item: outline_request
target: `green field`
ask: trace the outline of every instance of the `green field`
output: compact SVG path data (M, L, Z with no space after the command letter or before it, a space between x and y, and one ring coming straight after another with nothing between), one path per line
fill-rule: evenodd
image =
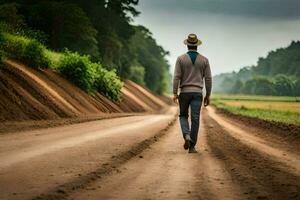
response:
M216 106L217 108L221 108L236 114L262 119L270 121L275 121L290 124L300 125L300 102L298 101L300 97L295 98L295 97L263 96L259 96L227 95L214 95L212 99L212 104Z

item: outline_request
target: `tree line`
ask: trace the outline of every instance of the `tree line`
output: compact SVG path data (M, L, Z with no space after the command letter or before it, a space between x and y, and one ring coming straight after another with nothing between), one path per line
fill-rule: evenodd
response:
M116 70L118 76L124 79L130 79L138 83L146 86L153 91L159 94L167 92L170 78L169 71L169 65L165 57L169 54L161 46L157 44L150 31L145 27L132 25L133 18L139 15L139 11L135 8L138 4L139 0L31 0L18 0L14 1L6 0L0 0L0 22L4 22L9 25L6 31L20 34L37 40L51 49L57 51L64 51L67 49L74 52L78 52L82 55L89 55L92 61L100 63L109 70Z
M266 95L287 96L300 96L300 41L292 41L288 47L269 52L265 58L259 58L256 66L245 67L241 68L238 72L224 73L214 77L214 92L222 93L241 94Z

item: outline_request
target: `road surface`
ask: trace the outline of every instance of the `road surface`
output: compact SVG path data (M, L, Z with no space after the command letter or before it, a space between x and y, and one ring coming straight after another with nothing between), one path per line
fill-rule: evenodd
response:
M295 143L291 144L283 138L269 133L261 128L239 123L232 119L216 113L214 109L209 108L202 111L200 136L198 146L199 154L188 154L182 147L183 143L178 121L153 144L143 143L147 138L151 138L167 126L174 116L174 110L165 115L157 115L137 116L91 122L63 127L0 136L0 199L64 199L156 199L291 199L300 199L300 163L299 146Z

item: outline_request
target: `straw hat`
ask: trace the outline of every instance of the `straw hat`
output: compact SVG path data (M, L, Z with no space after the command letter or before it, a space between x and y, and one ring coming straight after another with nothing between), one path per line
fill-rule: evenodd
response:
M196 34L189 34L187 39L184 40L184 44L190 46L198 46L202 44L202 41L198 39Z

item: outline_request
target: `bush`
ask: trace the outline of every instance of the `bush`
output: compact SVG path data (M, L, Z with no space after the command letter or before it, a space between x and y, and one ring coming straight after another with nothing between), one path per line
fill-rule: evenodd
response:
M2 40L0 44L0 49L4 54L6 56L9 58L15 59L24 63L30 66L30 67L39 68L37 67L45 68L49 67L50 63L50 59L45 55L46 48L36 40L21 36L15 36L10 34L4 33L2 33Z
M77 53L72 53L68 51L66 52L61 57L58 65L58 69L63 76L72 82L79 87L88 92L92 92L95 90L94 85L94 83L96 79L96 71L91 61L90 60L89 56L82 56Z
M120 92L123 85L123 84L117 75L115 70L111 71L109 71L104 68L103 68L101 64L94 64L95 69L96 67L97 76L95 84L96 90L108 97L112 100L115 101L119 101L120 99Z
M115 71L109 71L102 67L102 65L98 63L92 63L89 56L82 56L77 53L72 53L68 51L62 55L60 59L59 64L57 68L65 77L79 87L88 92L93 92L96 90L109 98L114 101L118 101L120 98L120 92L122 87L122 83L117 75Z
M47 56L51 63L50 66L51 69L57 69L59 65L61 58L64 54L57 52L46 49L45 54Z

